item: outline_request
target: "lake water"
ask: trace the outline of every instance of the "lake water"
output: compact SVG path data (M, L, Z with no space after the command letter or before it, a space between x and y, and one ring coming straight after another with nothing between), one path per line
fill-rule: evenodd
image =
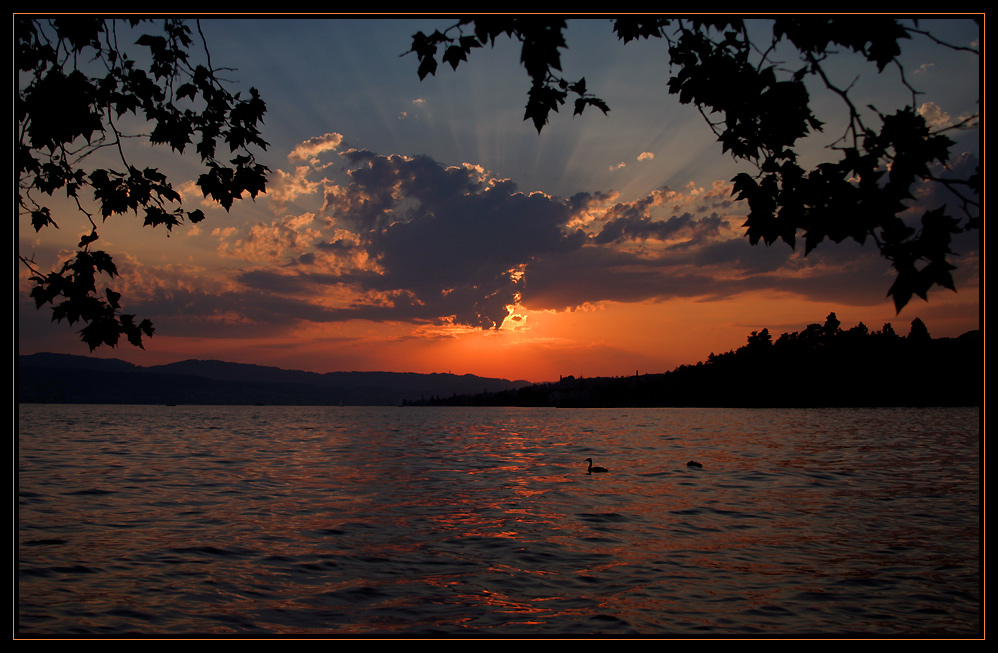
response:
M22 635L172 635L589 636L978 636L982 633L981 416L979 409L840 409L746 410L706 409L557 409L20 405L18 419L18 632ZM611 471L587 475L586 457Z

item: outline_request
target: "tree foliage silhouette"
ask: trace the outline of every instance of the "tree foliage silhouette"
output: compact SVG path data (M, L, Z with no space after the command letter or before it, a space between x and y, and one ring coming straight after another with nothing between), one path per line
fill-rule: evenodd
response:
M833 312L823 324L815 323L798 332L784 332L774 340L768 329L752 331L743 347L718 354L711 352L706 361L682 365L669 372L617 377L577 378L569 375L554 383L535 384L514 389L409 402L413 404L594 407L674 406L727 407L905 406L980 406L983 399L983 341L981 331L970 331L957 338L932 339L925 324L916 316L907 337L898 336L889 322L873 333L862 322L845 330Z
M699 18L629 17L613 20L613 30L624 43L642 39L663 38L674 73L667 90L683 103L695 105L723 147L722 151L755 166L755 173L742 172L732 180L735 195L749 204L745 233L752 244L782 241L794 248L802 234L806 255L823 241L873 241L897 273L889 292L899 313L915 294L925 300L933 285L955 290L950 244L954 235L980 226L980 170L961 178L948 169L952 139L930 128L915 107L916 90L910 86L900 69L901 42L916 36L928 38L941 47L977 51L946 44L916 26L885 16L840 17L786 16L764 21L711 16ZM574 82L561 77L560 51L567 48L565 19L489 17L463 19L443 32L415 33L410 51L417 55L419 79L435 74L439 60L455 69L475 50L505 35L522 43L521 61L531 80L524 116L540 133L552 114L574 97L574 116L594 106L606 114L611 107L590 92L584 77ZM903 87L912 93L912 104L886 115L872 108L879 124L875 126L850 96L850 88L836 87L826 69L840 48L860 54L881 73L889 66L897 67ZM848 115L846 132L829 147L839 157L806 170L800 163L797 150L801 139L821 131L823 125L812 112L807 80L814 80L841 100ZM922 212L919 220L905 219L918 184L937 182L952 191L958 212L943 205ZM777 60L788 48L800 58L795 67ZM977 123L976 115L956 128Z
M133 136L124 125L139 122L145 139L181 155L192 145L206 169L196 182L204 194L228 210L245 192L254 197L264 190L266 168L256 162L250 148L267 148L258 130L266 107L255 88L246 97L228 92L210 64L195 62L191 29L181 20L150 21L159 28L138 35L133 45L141 54L132 59L120 39L135 38L134 28L147 26L147 20L118 20L73 16L47 20L15 16L15 59L18 75L18 94L15 100L17 207L19 216L28 216L35 231L58 227L62 193L89 224L90 233L81 238L74 257L52 272L42 272L30 257L17 255L30 272L31 294L38 308L51 303L53 320L85 323L80 336L92 350L101 345L115 346L123 334L131 344L142 347L142 337L153 335L152 323L121 312L120 294L108 287L98 291L98 274L113 278L119 273L111 255L94 247L99 225L114 215L130 213L142 216L143 224L170 230L186 220L195 223L205 219L201 210L184 211L179 193L158 169L134 165L126 154L125 141ZM111 164L89 166L101 151L112 152ZM204 62L211 61L205 44Z

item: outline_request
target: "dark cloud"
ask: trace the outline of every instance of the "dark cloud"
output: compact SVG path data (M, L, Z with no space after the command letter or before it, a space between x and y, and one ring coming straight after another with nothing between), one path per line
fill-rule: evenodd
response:
M633 202L617 202L610 193L580 193L567 199L520 191L512 180L494 179L475 165L445 166L427 157L381 156L361 149L342 154L348 165L341 185L328 184L323 211L315 220L283 219L282 261L278 264L262 261L234 277L238 285L223 292L159 291L135 311L161 317L158 324L176 333L225 328L227 335L245 335L286 328L297 321L328 322L356 319L426 323L446 322L483 329L498 329L517 303L534 310L563 310L603 301L630 302L696 297L720 299L746 292L794 293L818 301L872 305L883 302L892 279L889 267L873 246L823 243L807 257L784 244L751 246L735 227L745 220L725 187L681 193L663 189ZM308 230L307 237L296 237L295 229ZM261 225L260 234L273 233Z
M646 240L650 239L667 240L684 237L683 246L705 242L712 237L718 237L721 227L726 226L726 222L715 213L706 218L698 219L688 212L664 220L654 219L646 213L635 213L629 210L628 215L612 219L606 223L595 239L598 244L620 243L629 240Z
M233 338L265 337L283 333L292 324L298 321L322 322L335 320L332 313L307 297L290 296L280 287L275 287L272 279L269 286L222 292L204 292L189 290L158 290L151 296L132 302L128 308L144 318L152 318L158 332L178 336L206 336Z
M424 319L429 315L452 318L458 323L483 328L497 328L520 297L522 265L554 253L578 249L587 239L584 233L564 229L573 214L573 206L587 203L582 196L568 202L539 193L524 194L511 181L491 179L472 166L443 166L426 157L365 157L356 159L364 165L350 172L350 185L337 192L335 201L327 197L330 217L336 226L352 230L369 258L377 263L378 271L349 271L327 281L356 283L366 291L381 293L405 291L412 299L377 308L379 317L394 313L396 319ZM371 307L359 306L349 309L352 315L371 315ZM327 250L335 249L333 242L322 246ZM320 277L308 275L316 283Z
M563 202L539 194L527 195L518 192L511 183L507 182L479 193L437 198L422 205L420 219L396 224L384 230L367 234L365 238L371 252L375 253L385 269L383 283L393 287L400 284L427 285L440 288L453 287L463 281L471 284L553 252L577 249L586 240L582 233L565 233L563 227L571 215Z
M673 296L687 296L713 293L711 271L696 269L698 250L723 240L728 222L715 212L699 218L688 211L663 219L653 214L665 204L681 204L683 196L663 190L634 202L612 204L606 193L580 193L566 200L541 193L522 194L511 180L492 180L475 167L445 167L425 157L376 157L353 157L363 166L350 172L351 185L336 192L341 199L328 214L336 224L358 229L363 248L380 267L377 273L364 272L337 277L376 292L407 290L415 301L377 307L379 315L395 314L396 319L424 319L429 315L452 317L457 323L484 328L497 328L519 299L529 308L566 308L603 300L632 301ZM617 245L654 240L660 245L652 254L623 251ZM570 225L584 214L603 226L593 235ZM353 315L372 315L370 306L350 309ZM365 197L368 203L357 204L357 197Z
M547 309L562 310L601 301L635 302L664 296L684 294L683 288L691 288L689 276L680 270L680 266L663 259L645 259L631 253L590 245L576 251L550 255L528 265L523 296L524 305L537 310ZM702 286L704 281L692 285Z
M768 246L764 244L751 245L746 238L736 238L710 242L689 252L689 261L698 267L709 268L723 267L729 270L736 271L741 275L770 273L786 266L795 253L794 249L781 241Z

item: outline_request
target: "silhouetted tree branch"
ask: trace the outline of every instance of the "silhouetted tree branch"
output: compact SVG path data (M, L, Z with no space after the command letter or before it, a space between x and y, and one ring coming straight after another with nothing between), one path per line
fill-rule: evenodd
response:
M253 197L264 190L266 168L256 162L250 148L268 146L258 131L266 106L254 88L247 97L227 91L212 67L201 35L207 65L192 61L192 32L183 20L157 20L158 30L136 35L133 29L148 22L71 16L52 19L15 17L15 60L18 76L18 93L15 103L17 214L29 217L35 231L58 227L66 210L57 209L56 193L64 194L89 225L90 233L81 237L75 256L54 271L44 272L31 258L20 253L17 258L29 269L33 297L38 308L51 303L53 320L85 323L80 336L92 350L101 345L115 345L123 334L131 344L142 347L142 337L154 334L151 322L120 312L120 294L108 288L98 292L98 274L113 279L119 273L110 255L93 247L100 224L116 214L141 214L144 225L171 229L186 220L195 223L205 219L201 210L184 211L179 194L161 171L134 164L126 154L125 141L136 136L181 154L192 145L207 169L196 182L204 194L228 209L244 192ZM105 167L87 167L101 149L110 151L117 162ZM132 59L118 40L127 36L143 53ZM148 133L128 134L124 125L137 121Z
M947 44L913 25L885 16L838 17L788 16L765 21L713 16L685 18L631 16L613 20L613 30L624 43L640 39L663 38L674 73L668 83L668 92L697 108L727 153L756 167L754 173L740 173L733 179L735 195L749 204L746 234L752 244L782 241L794 248L801 234L807 254L823 241L873 241L898 274L888 293L899 313L914 294L924 299L933 285L955 290L949 258L952 236L980 226L980 171L963 178L944 177L932 171L949 165L952 142L941 130L932 131L914 106L917 93L900 69L901 42L922 35L942 47L979 54L975 49ZM416 53L420 79L437 72L437 57L455 69L475 50L505 35L522 43L520 60L531 80L524 120L530 120L540 132L551 116L573 96L576 115L593 105L606 114L610 106L590 92L583 78L573 82L561 77L560 50L567 48L564 19L504 17L465 18L444 31L414 35L410 53ZM852 88L833 84L825 68L841 48L861 55L882 73L889 65L898 69L902 86L912 93L912 104L887 115L870 106L879 125L870 125L850 95ZM822 86L842 100L848 115L846 132L828 148L840 157L805 170L798 162L799 140L821 131L824 124L812 113L806 79L817 79ZM916 185L936 181L955 193L963 215L955 218L944 204L924 211L914 227L900 214L910 211ZM774 57L790 52L796 53L800 63L791 67Z

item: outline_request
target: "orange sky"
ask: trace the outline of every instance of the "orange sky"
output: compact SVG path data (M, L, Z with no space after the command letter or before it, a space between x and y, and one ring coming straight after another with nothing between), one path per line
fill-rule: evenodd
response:
M412 21L202 21L215 65L234 65L239 82L258 87L269 106L263 136L271 145L260 157L271 170L267 195L237 203L229 213L206 205L207 221L166 234L119 215L102 227L100 245L114 255L122 276L107 285L124 294L125 310L153 320L158 330L143 351L125 346L95 353L144 365L208 358L322 372L364 370L441 372L544 381L563 375L610 376L663 371L741 346L751 331L768 328L773 335L802 329L834 311L846 329L862 321L873 331L890 322L901 335L920 316L934 337L957 335L980 326L978 233L958 241L957 293L934 289L927 303L917 298L898 316L887 294L893 276L874 248L824 243L806 258L784 245L750 247L742 232L746 206L732 200L730 180L741 168L724 155L700 116L675 101L664 89L662 43L620 44L600 21L585 21L579 28L592 46L569 49L564 67L577 67L612 106L611 114L556 115L540 135L521 118L526 82L515 51L501 45L462 67L419 82L414 59L399 57L412 34L434 20ZM974 108L980 79L964 57L916 47L906 62L910 78L926 90L924 112L941 126ZM89 354L73 331L31 307L24 269L20 269L18 350ZM63 217L59 229L36 234L24 220L18 227L19 250L45 265L57 265L89 226ZM132 153L168 168L189 206L200 205L195 164L141 148ZM976 161L977 130L958 134L959 164ZM891 102L877 81L864 88L877 103ZM819 154L832 137L814 142Z

